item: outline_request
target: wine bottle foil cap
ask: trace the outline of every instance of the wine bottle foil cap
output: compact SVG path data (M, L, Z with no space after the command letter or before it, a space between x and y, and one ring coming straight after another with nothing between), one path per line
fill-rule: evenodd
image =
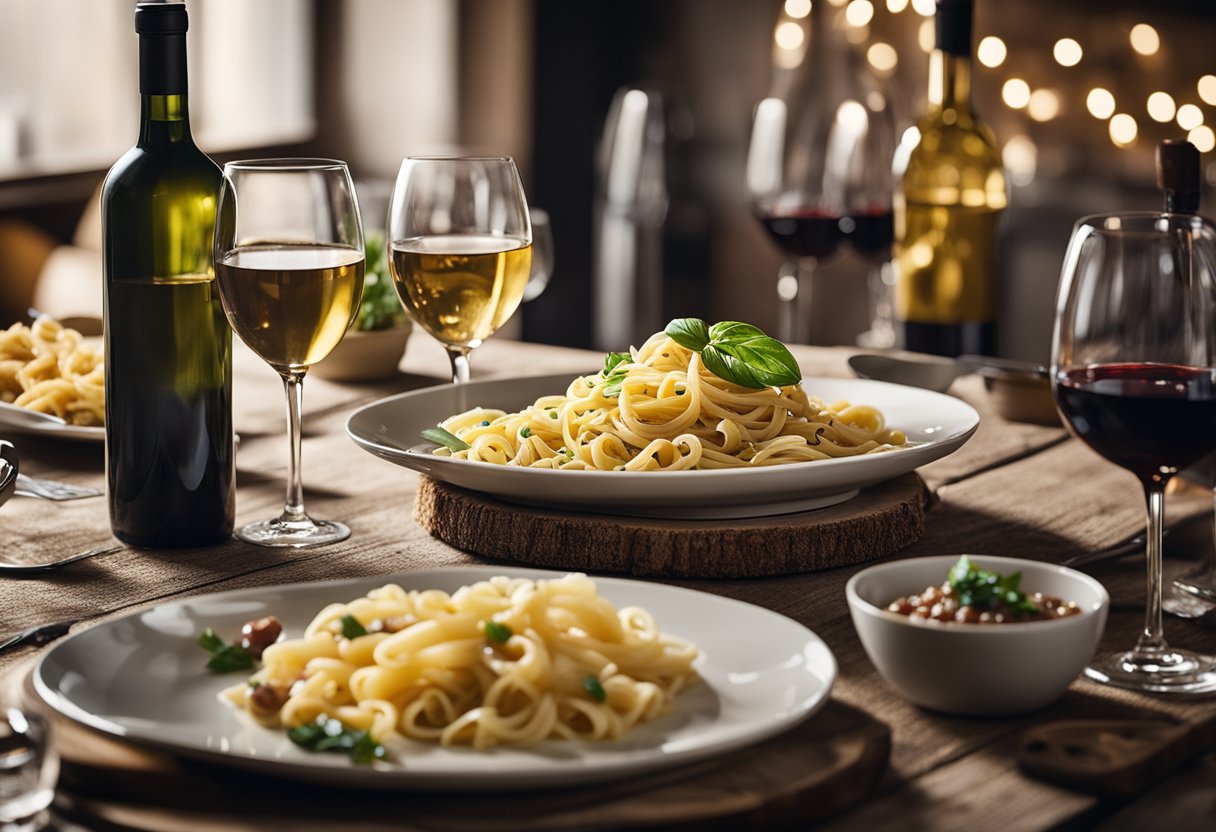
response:
M139 35L174 35L185 34L188 29L188 16L184 2L141 2L136 4L135 19L135 29Z
M946 53L959 56L970 56L973 20L973 0L938 0L936 19L936 47Z
M1188 141L1183 139L1168 139L1162 141L1157 147L1157 171L1158 187L1164 190L1189 191L1200 191L1200 155L1198 149Z

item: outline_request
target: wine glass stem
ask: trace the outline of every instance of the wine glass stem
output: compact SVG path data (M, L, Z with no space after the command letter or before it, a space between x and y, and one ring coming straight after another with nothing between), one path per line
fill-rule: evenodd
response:
M470 378L469 349L460 347L446 346L451 365L453 383L458 384L462 384L468 382Z
M1146 554L1147 574L1147 596L1144 628L1135 648L1135 653L1158 655L1167 648L1163 633L1162 602L1162 554L1164 499L1164 485L1157 483L1145 484L1147 515Z
M289 468L285 504L281 520L285 522L297 522L306 520L303 501L301 463L301 425L303 373L286 373L282 375L286 397L288 430L290 446Z

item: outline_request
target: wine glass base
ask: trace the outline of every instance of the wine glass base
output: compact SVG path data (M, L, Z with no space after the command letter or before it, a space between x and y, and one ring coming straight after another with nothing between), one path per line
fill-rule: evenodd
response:
M1112 653L1096 658L1085 671L1085 676L1095 682L1129 690L1168 696L1201 696L1216 693L1216 657L1173 648L1167 648L1158 654L1143 655L1132 652Z
M294 521L280 518L249 524L236 531L235 536L242 541L259 546L281 548L310 548L339 542L349 538L351 531L345 524L332 521L316 521L306 517L302 520Z

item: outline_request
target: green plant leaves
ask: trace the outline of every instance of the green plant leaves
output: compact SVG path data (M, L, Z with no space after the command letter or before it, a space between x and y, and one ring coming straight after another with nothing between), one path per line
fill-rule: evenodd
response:
M665 329L666 334L683 347L700 353L705 367L719 378L752 389L786 386L798 383L801 379L801 371L789 350L779 341L770 337L753 325L732 321L721 322L709 327L702 319L684 318L671 321Z

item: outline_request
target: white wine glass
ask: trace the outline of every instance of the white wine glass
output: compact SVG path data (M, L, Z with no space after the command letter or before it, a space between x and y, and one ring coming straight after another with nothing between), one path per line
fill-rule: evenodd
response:
M309 367L327 356L341 340L357 311L365 268L364 238L354 187L345 162L322 159L271 159L227 163L218 203L214 254L219 292L230 325L244 343L282 376L286 395L290 453L285 508L277 518L247 525L237 532L237 538L261 546L303 548L342 541L351 535L348 527L338 522L312 520L304 510L301 468L301 432L302 384Z
M401 165L389 209L387 235L390 247L390 269L397 292L407 312L419 325L442 343L450 357L453 383L467 382L469 377L469 353L506 322L519 306L529 279L532 254L532 230L526 199L513 159L501 156L473 157L408 157Z
M530 275L523 294L523 303L531 302L540 296L545 290L552 276L555 264L554 245L550 220L548 211L530 206L528 208L533 237Z

